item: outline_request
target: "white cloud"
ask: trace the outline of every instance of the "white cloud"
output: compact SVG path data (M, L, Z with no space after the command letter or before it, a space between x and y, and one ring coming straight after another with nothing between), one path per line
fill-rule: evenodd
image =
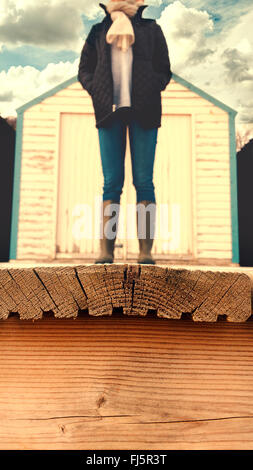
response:
M76 50L80 47L79 39L83 30L83 23L80 15L84 13L87 17L92 19L97 13L97 4L86 0L71 0L71 2L64 0L41 0L38 4L31 0L5 0L4 4L1 4L0 17L0 51L3 45L14 48L20 45L27 44L43 47L53 50L61 50L65 48Z
M172 66L179 73L183 72L186 66L188 66L202 62L205 57L212 53L212 49L208 46L208 42L204 34L213 30L213 23L207 12L199 11L193 8L188 8L179 1L175 1L164 9L160 19L156 21L162 28L168 44Z
M252 25L253 21L253 10L242 16L234 27L214 36L206 34L212 30L212 21L207 12L185 7L179 0L166 7L157 23L161 25L168 44L169 52L173 71L221 101L238 111L237 121L253 122L253 103L252 99L253 93L253 57L252 53L253 43Z
M242 39L241 39L237 45L237 49L244 54L250 56L248 55L252 53L252 46L248 39L245 37Z
M217 35L208 34L213 31L213 23L209 14L205 11L187 7L178 0L165 7L158 22L161 26L167 40L172 66L172 71L186 79L213 96L238 111L237 122L253 122L253 53L253 36L252 32L253 10L241 17L233 28L228 28ZM79 58L73 63L68 62L56 64L49 64L42 72L33 67L11 67L8 72L0 72L0 112L7 114L16 114L15 109L23 104L67 79L77 74ZM77 12L80 18L81 12L91 17L102 11L97 2L92 2L85 0L72 0L71 4L57 0L42 0L39 5L43 7L50 4L51 17L55 19L55 14L60 3L64 12L67 4ZM18 8L23 8L28 15L28 6L34 5L33 0L18 0L14 3L10 0L5 0L5 13L11 19L11 9L16 13ZM64 40L73 42L76 51L80 53L83 40L77 26L77 33L66 35ZM158 5L162 0L146 1L150 5ZM47 24L50 30L51 22L43 22L44 28ZM59 39L61 31L60 26L57 32ZM11 92L15 96L11 100ZM76 26L71 25L73 31ZM197 5L196 1L191 3Z
M29 66L24 67L20 66L17 67L11 66L7 72L4 71L0 72L0 88L1 92L0 101L0 114L4 117L11 115L16 117L16 109L31 100L77 74L79 59L76 59L74 63L68 62L61 62L57 64L50 63L46 68L41 71L33 67ZM4 99L2 101L1 97L2 95Z

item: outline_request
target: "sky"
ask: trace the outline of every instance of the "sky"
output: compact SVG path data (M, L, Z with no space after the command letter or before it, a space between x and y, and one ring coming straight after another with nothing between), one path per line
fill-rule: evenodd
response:
M253 126L253 0L221 0L217 1L203 0L147 0L143 3L149 6L143 12L143 18L154 18L161 27L167 42L172 71L237 111L236 122L237 126ZM0 115L4 117L17 115L16 109L36 97L77 74L81 51L87 35L92 25L103 20L105 14L97 0L41 0L37 3L33 0L0 0Z

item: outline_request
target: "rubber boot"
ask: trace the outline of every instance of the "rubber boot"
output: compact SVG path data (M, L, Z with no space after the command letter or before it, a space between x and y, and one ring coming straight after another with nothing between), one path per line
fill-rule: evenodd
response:
M137 220L137 233L139 244L139 255L136 263L143 264L156 264L156 263L151 254L153 243L155 230L155 223L156 204L152 201L142 201L137 204L142 204L146 207L150 204L155 205L155 209L155 213L152 212L154 210L152 207L151 210L152 216L150 218L150 213L148 209L143 213L141 208L136 212ZM144 238L140 238L142 232L143 234ZM145 236L146 232L146 238Z
M119 209L116 214L114 210L111 215L105 215L105 210L108 205L117 203L116 201L110 200L104 200L103 204L102 225L103 234L100 240L100 253L99 257L95 260L95 264L113 263L114 259L114 249L118 226ZM110 220L116 216L116 224L115 222L111 230L115 233L113 239L107 238L106 233L106 223Z

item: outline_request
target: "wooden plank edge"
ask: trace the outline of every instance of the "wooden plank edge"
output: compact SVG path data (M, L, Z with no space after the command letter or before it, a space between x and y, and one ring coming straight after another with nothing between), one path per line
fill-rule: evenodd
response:
M41 319L49 313L58 318L70 318L75 319L82 311L87 311L88 315L98 316L111 315L119 308L123 309L123 313L127 315L146 316L150 310L160 318L181 319L184 313L195 322L216 322L220 316L225 317L227 321L243 323L252 316L253 282L253 269L244 267L180 265L142 265L135 263L116 263L104 265L96 265L92 263L75 265L70 263L18 263L1 263L0 268L0 275L4 271L13 272L23 270L47 271L53 273L66 268L86 276L84 284L78 277L79 287L83 290L84 300L80 309L80 291L78 303L73 296L73 292L67 292L63 282L59 279L59 286L69 297L67 304L63 302L61 310L56 302L56 307L49 310L41 309L39 313L20 313L19 309L8 308L8 302L0 296L0 320L7 320L11 314L18 314L21 320L36 320ZM176 275L183 272L186 274L192 272L204 273L208 274L215 273L239 275L236 280L240 278L245 283L247 294L243 302L245 311L242 316L235 315L230 316L228 304L226 314L214 316L201 316L196 314L197 307L190 312L176 312L168 313L167 309L162 307L147 296L147 281L143 289L140 273L151 271ZM107 279L110 279L112 289L117 292L114 283L121 282L120 273L127 277L124 282L124 299L116 295L113 300L108 295ZM96 290L92 278L94 274L102 292L106 291L106 295L101 296L98 304L93 302L92 296L86 295L87 272L91 269L92 276L88 272L88 290ZM129 300L136 286L138 287L131 299L133 303L129 306ZM48 290L46 295L51 298L53 306L54 300ZM65 313L66 305L69 306Z

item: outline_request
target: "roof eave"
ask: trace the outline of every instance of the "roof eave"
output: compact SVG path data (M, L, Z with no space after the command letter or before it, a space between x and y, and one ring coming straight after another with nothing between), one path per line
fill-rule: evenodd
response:
M205 99L211 102L215 105L234 116L237 114L237 111L223 103L207 93L181 77L174 73L172 73L172 78L177 82L203 97ZM27 109L39 103L45 99L53 95L59 91L76 82L78 79L77 75L65 81L44 93L33 99L16 109L18 114L23 113Z
M218 107L229 113L234 115L234 117L237 113L237 111L222 102L191 83L174 73L172 73L172 78L179 83L191 90L195 92L201 96L205 99L211 102Z

